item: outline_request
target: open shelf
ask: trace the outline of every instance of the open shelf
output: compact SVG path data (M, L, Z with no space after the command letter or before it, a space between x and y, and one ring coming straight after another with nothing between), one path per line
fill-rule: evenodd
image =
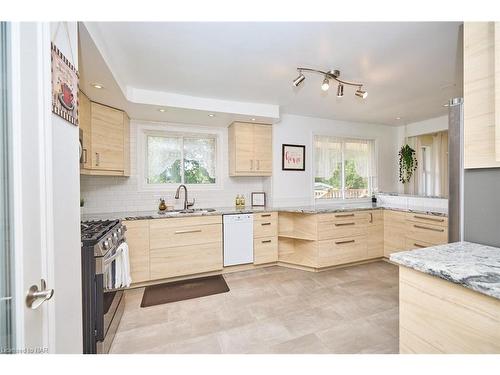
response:
M306 234L293 232L282 232L278 234L278 237L293 239L311 241L316 241L316 238L312 236Z

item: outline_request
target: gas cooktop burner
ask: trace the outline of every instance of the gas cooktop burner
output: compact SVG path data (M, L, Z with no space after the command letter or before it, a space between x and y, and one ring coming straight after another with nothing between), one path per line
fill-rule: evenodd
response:
M111 229L119 223L119 220L103 220L99 221L87 221L81 223L81 239L84 241L98 241L102 239Z

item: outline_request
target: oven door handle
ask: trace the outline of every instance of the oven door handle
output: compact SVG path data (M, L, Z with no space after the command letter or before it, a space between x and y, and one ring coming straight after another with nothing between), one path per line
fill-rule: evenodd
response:
M96 299L95 303L96 309L95 335L97 341L104 341L104 308L103 304L104 302L102 296L104 288L104 279L103 274L97 274L95 279L96 295Z

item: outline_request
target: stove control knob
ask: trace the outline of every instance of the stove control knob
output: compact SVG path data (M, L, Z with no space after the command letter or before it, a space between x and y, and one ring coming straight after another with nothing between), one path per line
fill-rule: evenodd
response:
M103 247L105 250L109 249L110 245L108 240L105 240L103 243Z
M118 234L122 234L122 230L121 227L117 229Z

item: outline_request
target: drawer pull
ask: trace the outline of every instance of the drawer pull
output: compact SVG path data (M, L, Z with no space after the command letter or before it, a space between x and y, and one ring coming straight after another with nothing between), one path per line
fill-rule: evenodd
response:
M202 230L200 229L193 229L191 230L181 230L175 231L175 234L180 234L193 233L202 232Z
M339 214L333 215L337 218L348 217L353 217L356 215L353 213L349 213L351 214Z
M270 243L273 241L271 240L262 240L261 243Z
M415 228L429 230L439 232L444 232L444 229L432 228L419 225L414 225Z
M264 217L271 217L271 214L262 214L259 216Z
M427 220L437 222L444 222L444 219L442 218L427 217L427 216L414 215L414 218L419 219Z
M414 246L420 248L426 248L427 246L416 243L414 243Z
M370 214L370 219L369 223L373 223L373 213L372 212L368 213Z
M344 244L355 243L355 240L346 240L344 241L336 241L335 244L339 245Z
M346 226L355 225L355 222L350 222L348 223L336 223L333 225L338 226Z
M265 222L267 223L261 223L262 226L272 225L271 224L270 222Z

